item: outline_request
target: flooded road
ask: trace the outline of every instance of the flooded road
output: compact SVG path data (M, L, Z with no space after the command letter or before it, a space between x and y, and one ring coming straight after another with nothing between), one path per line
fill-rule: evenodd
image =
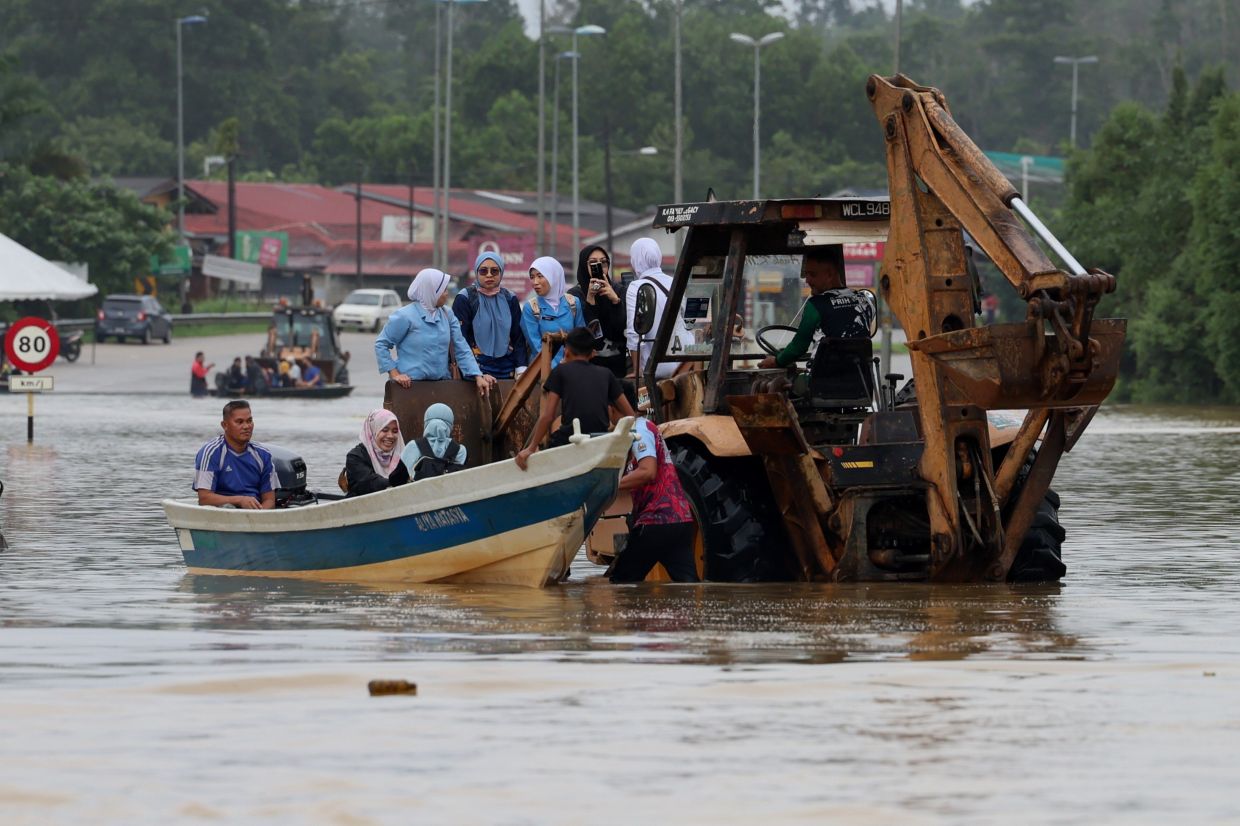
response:
M179 396L81 395L57 392L39 399L35 446L25 445L25 399L0 396L0 525L10 547L0 553L0 813L5 823L158 822L468 823L693 822L979 823L1014 822L1233 823L1240 820L1235 778L1240 752L1240 412L1115 409L1103 411L1058 473L1069 576L1057 586L781 585L611 586L580 558L567 585L543 591L465 586L396 589L190 576L157 501L188 494L194 450L216 431L220 407ZM359 397L326 402L257 402L255 438L297 449L308 462L312 487L331 486L375 396L359 390ZM366 682L379 677L416 681L418 697L367 697Z

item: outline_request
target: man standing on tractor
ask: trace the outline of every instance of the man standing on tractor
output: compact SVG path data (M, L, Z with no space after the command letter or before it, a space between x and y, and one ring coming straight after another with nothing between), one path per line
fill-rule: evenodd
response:
M820 330L827 339L869 338L876 311L874 298L870 292L848 288L845 283L842 245L834 245L818 248L807 248L803 255L801 276L811 291L811 295L802 309L801 321L793 340L776 355L768 356L759 363L760 368L786 367L793 364L807 352L816 332Z

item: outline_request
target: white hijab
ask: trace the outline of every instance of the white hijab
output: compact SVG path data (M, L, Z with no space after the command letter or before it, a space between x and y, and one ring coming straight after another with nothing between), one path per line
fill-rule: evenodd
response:
M529 269L536 270L548 281L549 287L548 295L542 296L553 311L558 311L560 301L566 291L564 270L562 265L555 258L546 256L535 259Z
M407 292L408 298L422 306L427 313L428 319L432 321L437 320L440 309L437 305L440 298L446 289L450 279L448 275L441 270L430 268L420 270L413 280Z
M638 278L656 274L662 274L662 253L657 241L648 237L638 238L632 245L630 252L630 263Z

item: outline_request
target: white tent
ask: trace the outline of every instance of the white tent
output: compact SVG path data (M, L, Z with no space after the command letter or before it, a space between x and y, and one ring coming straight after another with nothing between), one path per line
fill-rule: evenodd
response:
M4 235L0 233L0 301L41 299L58 300L73 300L87 297L98 293L97 287L79 279Z

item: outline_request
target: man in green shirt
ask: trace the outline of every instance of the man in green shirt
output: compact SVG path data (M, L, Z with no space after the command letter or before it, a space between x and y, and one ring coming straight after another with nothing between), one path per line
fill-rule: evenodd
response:
M809 287L812 294L803 307L801 320L793 340L776 355L769 356L759 363L760 368L788 367L807 352L816 332L821 330L827 339L853 338L869 338L876 311L873 295L866 291L854 290L845 286L842 247L836 245L808 250L803 255L801 276Z

